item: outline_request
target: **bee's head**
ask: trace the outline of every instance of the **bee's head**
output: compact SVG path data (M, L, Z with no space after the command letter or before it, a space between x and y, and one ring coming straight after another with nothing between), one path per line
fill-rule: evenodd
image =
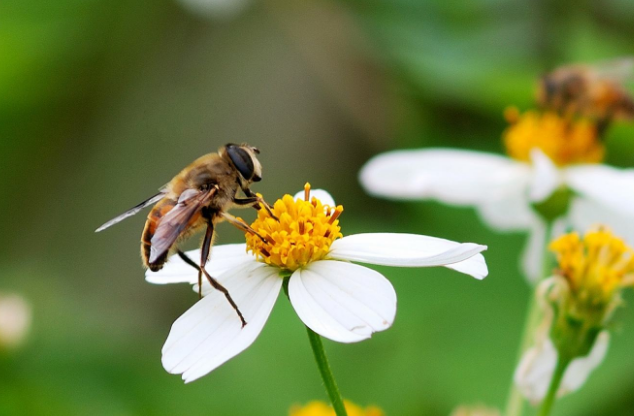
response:
M262 176L262 171L261 164L255 155L261 152L255 147L244 144L239 145L233 144L226 144L221 151L221 155L229 160L230 162L236 169L244 180L248 182L257 182L261 180Z

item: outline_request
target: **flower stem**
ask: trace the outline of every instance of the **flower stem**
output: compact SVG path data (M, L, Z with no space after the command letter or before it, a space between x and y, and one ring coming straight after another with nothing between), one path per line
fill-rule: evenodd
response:
M348 416L339 390L335 380L327 358L325 352L322 341L320 336L310 329L311 328L306 327L309 339L314 355L318 367L326 389L334 409L337 416Z
M532 344L535 330L539 324L541 315L541 311L533 289L528 303L527 310L518 353L518 362L523 354L529 347ZM520 391L515 385L514 381L511 379L511 385L507 399L505 414L507 416L521 416L524 411L524 399ZM553 265L548 248L548 243L552 236L552 222L546 221L545 239L543 252L541 279L545 278L551 274ZM538 282L536 282L535 287L537 286Z
M543 401L539 412L539 416L548 416L556 399L556 395L566 370L571 361L569 358L564 357L560 357L551 380L547 394Z
M533 340L532 336L536 327L537 327L541 313L538 303L535 300L533 295L528 304L526 317L519 350L518 353L518 361L521 359L522 355L531 344ZM522 416L524 409L524 398L512 379L507 402L505 414L507 416Z

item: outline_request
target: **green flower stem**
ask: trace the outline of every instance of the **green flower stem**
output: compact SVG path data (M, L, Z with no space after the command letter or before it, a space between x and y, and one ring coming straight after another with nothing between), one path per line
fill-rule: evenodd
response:
M347 414L343 400L340 392L329 364L321 338L319 335L306 326L308 336L318 368L331 402L335 411L336 416L347 416ZM283 272L279 275L284 279L283 286L284 291L287 297L290 300L288 293L288 285L290 276L290 272Z
M519 350L518 351L518 357L517 361L519 362L523 354L530 346L532 342L535 329L538 325L541 312L537 302L535 301L534 296L531 296L527 309L526 317ZM522 416L524 409L524 398L522 394L515 384L513 380L511 380L511 386L507 401L505 416Z
M541 316L541 311L533 290L527 307L526 316L519 349L517 356L519 361L524 353L533 343L535 330L539 324ZM505 412L505 416L521 416L524 411L524 397L516 386L513 380L511 380L511 385L508 396ZM549 240L551 238L553 222L546 221L545 240L544 255L543 253L541 280L551 275L553 265L552 258L548 250ZM536 287L539 282L536 282Z
M337 416L348 416L344 404L344 403L334 377L324 350L323 344L320 336L309 328L306 327L309 339L314 355L318 367L326 389L334 409Z
M556 395L566 370L572 359L565 357L560 357L551 380L547 394L543 401L539 412L539 416L548 416L556 399Z

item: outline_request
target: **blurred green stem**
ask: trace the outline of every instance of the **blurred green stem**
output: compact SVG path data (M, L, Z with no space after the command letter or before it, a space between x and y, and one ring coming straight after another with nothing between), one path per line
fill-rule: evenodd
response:
M521 360L523 353L529 348L533 341L534 332L539 324L541 316L541 311L535 293L535 288L531 293L529 301L519 349L517 356L517 361ZM524 398L519 390L515 385L512 377L509 394L508 395L505 416L522 416L524 409ZM542 269L540 281L551 274L553 266L551 257L548 248L549 242L552 236L553 221L546 221L545 237L542 262ZM539 282L538 280L533 287L536 288Z
M539 412L539 416L548 416L556 399L556 395L566 370L571 361L572 360L564 356L561 356L558 362L551 380L547 394L543 401Z
M346 410L340 393L325 353L321 337L309 328L306 327L311 346L322 378L335 412L337 416L347 416Z
M538 324L540 315L540 309L533 294L529 301L522 337L518 353L518 357L517 362L521 359L522 355L530 345L532 341L534 331ZM523 414L524 406L524 398L512 379L510 390L507 400L505 416L520 416Z
M343 400L327 358L321 337L307 326L306 327L308 336L318 368L331 402L333 406L336 416L347 416L347 414ZM288 284L290 276L290 273L285 273L280 275L284 279L283 288L286 295L290 300L288 293Z

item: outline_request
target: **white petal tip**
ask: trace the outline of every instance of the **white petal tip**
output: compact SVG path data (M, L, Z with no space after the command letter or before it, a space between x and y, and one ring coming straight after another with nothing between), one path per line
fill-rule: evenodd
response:
M463 244L471 246L477 253L479 253L488 250L488 246L475 243L465 243Z
M478 280L482 280L489 275L488 268L485 260L482 254L478 253L472 257L460 262L451 264L446 266L446 267L468 275Z
M146 282L153 284L162 284L163 282L159 277L159 276L149 270L145 272L145 278Z

